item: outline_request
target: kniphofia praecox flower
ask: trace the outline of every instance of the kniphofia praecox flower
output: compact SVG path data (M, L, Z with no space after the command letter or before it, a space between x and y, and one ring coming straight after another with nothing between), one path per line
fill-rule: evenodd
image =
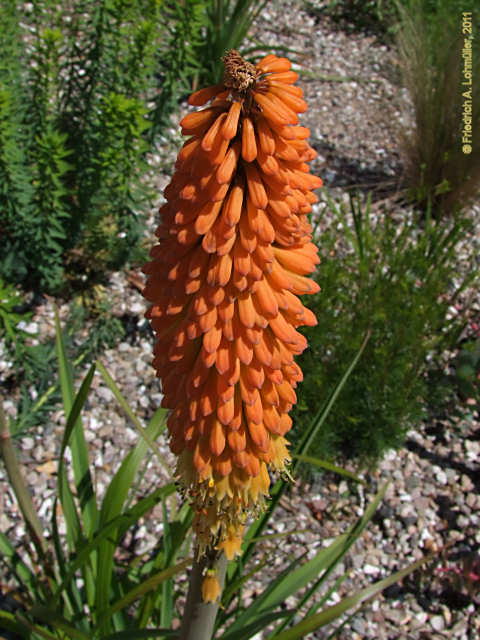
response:
M182 118L182 133L188 137L176 160L174 176L165 190L166 204L160 209L161 221L156 233L159 239L144 270L148 277L144 295L152 304L147 313L157 337L153 364L162 381L163 405L171 410L168 420L171 450L178 456L178 473L195 507L194 525L201 551L210 546L224 549L230 558L239 550L246 514L262 505L270 485L269 470L284 472L289 458L285 436L292 424L288 412L296 401L295 388L303 376L293 357L304 350L307 341L295 328L316 323L313 313L302 305L297 295L318 292L316 283L305 277L313 271L318 260L307 216L317 199L312 190L321 186L321 179L310 174L308 164L317 154L308 144L309 129L299 126L297 113L306 111L301 89L294 84L298 77L287 59L268 55L254 67L233 50L225 56L224 83L199 90L190 97L190 105L206 107Z

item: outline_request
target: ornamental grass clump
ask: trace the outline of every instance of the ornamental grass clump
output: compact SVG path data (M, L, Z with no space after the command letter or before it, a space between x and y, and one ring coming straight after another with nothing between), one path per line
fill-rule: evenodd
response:
M154 366L163 383L163 407L170 409L168 424L171 450L178 456L178 476L195 509L194 525L200 556L210 550L223 550L229 559L239 552L245 519L262 507L270 485L269 470L287 474L288 455L286 435L293 424L288 414L296 400L295 388L303 375L293 358L306 348L306 340L295 328L316 323L315 315L300 302L298 295L318 292L318 285L307 277L319 262L307 217L317 199L312 190L321 186L321 179L309 173L309 163L317 154L308 144L309 129L298 125L298 114L308 109L296 84L297 76L288 60L269 54L254 66L233 50L225 55L223 83L196 91L188 103L205 107L182 118L182 133L188 137L176 160L174 176L165 190L166 204L160 209L159 242L151 251L152 260L143 268L148 277L144 295L152 303L147 314L157 338L154 353Z

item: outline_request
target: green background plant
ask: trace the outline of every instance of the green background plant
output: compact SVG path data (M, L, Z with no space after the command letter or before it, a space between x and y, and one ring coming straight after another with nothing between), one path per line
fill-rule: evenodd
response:
M469 86L464 86L464 62L462 51L467 34L462 34L462 12L472 11L473 29L478 28L480 9L474 1L461 2L446 0L410 0L397 3L399 21L394 33L398 50L401 75L411 98L413 109L413 123L402 132L400 137L406 173L406 184L412 199L425 208L430 203L434 216L451 215L455 208L464 207L480 190L480 143L477 136L472 138L472 151L468 154L463 152L462 135L464 103L468 96L462 94L471 89L470 99L473 109L471 126L474 132L480 127L480 87L474 82ZM471 39L472 49L473 77L480 75L480 44L478 38Z
M363 356L315 442L312 451L318 457L342 457L376 461L390 448L400 447L409 428L418 425L424 415L424 405L429 393L426 374L429 369L439 366L443 349L454 348L467 320L460 314L449 319L448 310L461 291L478 280L475 270L465 266L466 276L458 277L456 246L471 225L468 219L460 216L450 223L436 223L428 216L423 224L416 216L410 221L393 217L387 209L377 213L378 223L374 224L370 202L357 197L351 199L350 206L335 204L329 197L327 206L334 218L328 230L317 236L321 261L316 277L323 290L306 302L317 316L318 326L305 330L310 348L298 359L304 375L299 401L294 411L295 434L300 434L326 394L340 377L342 364L356 352L367 330L371 331L371 338ZM452 286L455 277L460 282Z

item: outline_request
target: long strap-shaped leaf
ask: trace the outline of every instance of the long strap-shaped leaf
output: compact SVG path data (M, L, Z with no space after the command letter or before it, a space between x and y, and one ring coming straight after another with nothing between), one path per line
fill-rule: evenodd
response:
M174 637L178 637L178 631L170 629L157 628L157 629L151 628L153 629L141 630L128 630L114 633L102 638L102 640L124 640L147 639L153 638Z
M231 631L241 628L261 613L269 611L282 604L287 598L296 594L307 585L322 575L322 580L318 581L317 588L321 586L330 573L359 537L372 517L387 488L387 482L378 492L374 499L358 522L345 533L339 536L326 548L320 549L315 557L299 567L295 568L298 564L298 558L294 560L236 620L227 631Z
M123 461L108 488L102 503L100 514L100 527L104 526L121 514L130 489L140 465L149 447L147 440L141 437L133 449ZM97 616L103 620L101 631L103 635L112 631L111 622L103 613L109 608L111 594L114 562L113 561L117 535L112 531L112 536L102 541L98 551L98 568L96 586L96 608ZM145 430L150 440L155 440L161 430L164 413L156 412Z
M169 495L175 491L175 485L172 483L158 489L150 495L141 500L127 513L120 515L112 521L108 523L97 532L92 540L79 550L74 561L69 565L62 582L57 588L56 597L64 590L74 577L77 570L86 564L90 555L99 548L100 544L114 533L119 537L123 536L127 529L131 527L141 517L150 510L163 498Z
M176 574L185 569L191 564L192 560L187 559L174 566L160 572L152 576L131 590L127 593L111 606L104 610L99 621L98 629L100 630L106 619L108 619L117 612L125 609L137 599L147 593L148 593Z
M98 513L88 459L88 450L80 418L75 421L70 444L76 488L86 534L88 538L93 534L98 522ZM74 403L75 393L73 378L73 374L67 359L57 309L55 308L56 341L59 367L59 376L65 413L68 417Z
M304 637L309 633L339 618L340 616L351 608L357 606L369 598L379 593L384 589L398 581L417 569L426 562L432 559L433 556L427 556L410 565L406 568L396 573L369 586L357 593L344 599L339 603L328 608L316 615L308 617L290 629L276 636L274 640L298 640Z

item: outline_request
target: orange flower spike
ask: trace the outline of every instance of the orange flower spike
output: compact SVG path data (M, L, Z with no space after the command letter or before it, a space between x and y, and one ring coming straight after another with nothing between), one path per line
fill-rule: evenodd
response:
M307 142L309 130L299 125L297 115L306 109L301 89L294 85L298 77L287 59L270 54L254 66L232 50L226 56L223 83L194 92L189 101L192 106L209 105L182 118L182 132L189 136L178 156L172 180L165 191L166 204L162 206L157 246L151 252L151 261L144 269L148 279L144 294L152 305L146 314L157 337L154 365L163 385L163 406L172 410L167 422L172 452L178 457L177 474L195 509L194 527L200 554L215 546L230 558L239 553L246 516L264 505L270 486L269 471L285 472L289 457L285 435L292 425L288 412L297 399L294 389L303 377L293 358L306 347L306 339L296 330L299 325L314 325L315 317L296 296L319 291L318 285L307 277L318 262L316 247L310 241L311 228L306 217L317 197L312 192L322 181L309 173L308 162L316 155ZM214 573L209 571L204 580L204 599L212 601L219 597Z

